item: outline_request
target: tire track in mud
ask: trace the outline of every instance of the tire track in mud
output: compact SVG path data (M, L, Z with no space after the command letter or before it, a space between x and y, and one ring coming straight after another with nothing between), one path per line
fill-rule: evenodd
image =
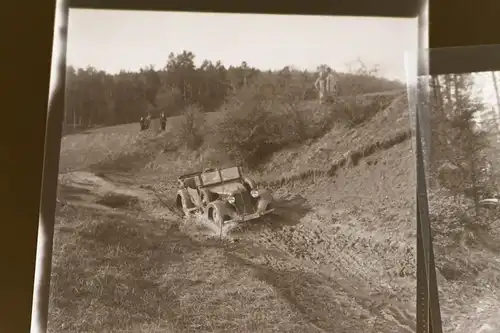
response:
M266 242L272 241L276 241L289 247L292 240L297 244L301 244L300 248L306 248L311 245L321 245L322 250L327 250L333 245L323 238L325 234L321 227L325 221L316 221L316 230L309 230L309 235L305 235L305 229L301 223L301 219L313 210L312 209L305 198L298 196L294 198L285 198L278 205L277 209L281 211L281 217L275 218L271 224L279 226L268 228L265 236ZM346 167L351 168L357 166L363 158L367 158L376 153L389 149L410 139L411 139L411 131L409 130L400 133L385 141L375 143L367 146L362 149L352 152L335 162L326 170L311 170L299 174L270 181L259 182L259 185L267 188L276 189L291 183L299 181L307 181L322 177L334 178L339 170ZM290 251L300 258L304 260L306 251ZM336 234L341 228L341 224L334 224L331 233ZM310 254L306 257L314 262L320 258ZM348 239L345 246L349 245L354 246L354 244ZM285 225L291 226L288 228L284 228Z
M270 220L256 228L249 227L241 233L244 240L243 244L252 244L259 247L261 251L273 249L275 254L280 252L280 256L273 258L266 258L262 264L269 269L283 270L284 261L291 260L295 262L299 270L304 270L310 274L321 276L326 286L333 286L353 298L358 305L369 312L375 322L381 324L385 322L391 322L393 326L398 327L397 332L414 332L415 320L406 306L396 300L388 293L380 292L376 294L361 286L365 283L352 275L350 271L361 271L355 267L359 259L344 249L353 244L354 240L349 241L349 237L343 242L339 244L339 234L343 231L338 225L329 230L321 228L318 223L314 226L289 225L279 228L272 224L284 216L280 216ZM393 330L379 328L381 332L389 332Z
M392 322L397 332L415 332L415 318L412 310L388 293L381 292L375 295L365 289L356 287L364 284L348 271L366 272L365 276L369 276L369 272L350 249L356 246L362 246L368 250L368 245L361 242L359 236L349 232L344 238L342 224L337 221L346 218L355 219L351 212L337 212L337 216L333 216L332 221L323 220L313 213L305 198L297 196L290 198L285 198L278 205L277 210L278 214L256 223L243 226L242 231L237 233L237 237L242 237L247 243L254 244L266 249L274 249L278 252L285 253L301 263L302 267L309 266L314 272L321 272L330 281L345 291L373 316L379 320ZM411 130L400 133L385 141L372 144L354 152L348 154L335 162L326 170L312 170L288 177L284 177L280 179L262 182L259 185L273 189L277 189L290 183L310 180L322 177L334 178L341 168L357 166L361 160L379 152L386 150L411 139ZM380 332L391 332L389 328L380 328ZM272 263L266 264L272 267Z
M191 228L190 234L194 241L206 247L213 247L223 251L228 265L250 268L253 276L272 287L281 299L285 300L300 316L319 332L337 332L351 333L369 329L373 332L382 333L402 333L412 332L412 330L393 322L390 317L384 316L377 297L383 299L383 296L375 296L367 297L360 291L349 287L347 282L338 277L332 278L330 274L317 269L314 265L297 260L292 256L282 251L258 246L250 240L241 240L237 242L228 242L228 239L221 241L212 237L197 238Z

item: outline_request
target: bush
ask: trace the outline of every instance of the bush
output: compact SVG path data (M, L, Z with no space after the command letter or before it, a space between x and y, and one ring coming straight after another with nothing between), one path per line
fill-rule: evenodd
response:
M200 147L204 140L204 114L201 110L197 105L190 105L184 109L178 129L177 137L187 148L192 150L196 149Z
M226 152L228 157L236 163L246 165L251 168L255 167L273 152L286 145L303 139L302 132L303 119L299 115L299 111L289 109L283 102L281 96L270 93L258 86L243 89L235 96L235 100L231 103L233 108L226 116L218 126L219 140L220 145Z
M442 189L438 190L434 190L429 193L430 215L432 229L437 245L443 247L458 247L465 238L468 243L475 241L469 236L480 230L488 231L491 227L492 221L499 219L498 211L490 211L487 209L481 209L480 214L476 214L473 200L463 195L459 195L451 196L448 191Z
M293 83L284 85L264 83L243 89L232 99L228 102L227 107L229 111L218 127L218 144L225 152L227 157L235 163L242 164L254 168L265 161L269 155L290 144L299 143L318 138L331 129L335 122L335 113L330 106L305 103L303 99L304 91L302 85Z

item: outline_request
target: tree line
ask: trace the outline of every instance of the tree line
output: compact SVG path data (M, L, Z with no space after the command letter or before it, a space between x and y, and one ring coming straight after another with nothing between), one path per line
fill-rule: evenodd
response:
M110 74L92 67L82 68L67 67L66 92L65 127L84 128L113 125L135 122L148 113L154 117L163 112L168 116L180 115L189 105L195 105L205 112L215 111L230 100L234 100L241 90L250 86L258 86L259 90L269 93L286 90L289 95L294 94L301 100L311 100L317 97L314 82L320 69L328 65L320 64L315 71L299 70L287 65L280 70L263 70L250 66L245 60L238 66L225 66L219 61L204 60L199 66L195 66L195 56L193 52L184 51L178 54L171 53L168 57L164 68L156 69L152 66L141 68L138 72L122 71L117 74ZM356 91L356 80L363 76L361 93L380 91L380 78L374 78L375 71L361 64L355 73L341 73L345 93ZM400 83L386 80L388 90L400 87Z
M208 60L203 61L200 66L195 66L195 55L191 52L185 51L176 55L171 53L168 57L165 67L160 70L150 66L141 69L137 72L123 71L113 75L91 67L77 69L71 66L67 67L66 80L66 92L65 125L83 128L101 125L112 125L135 122L148 112L154 113L163 112L169 116L178 115L189 105L196 104L205 112L211 112L216 110L243 87L251 85L258 79L266 78L274 84L279 84L280 76L296 75L310 86L308 98L314 98L312 86L316 74L291 69L287 67L280 71L262 71L250 66L244 61L238 66L225 67L220 61L213 62Z

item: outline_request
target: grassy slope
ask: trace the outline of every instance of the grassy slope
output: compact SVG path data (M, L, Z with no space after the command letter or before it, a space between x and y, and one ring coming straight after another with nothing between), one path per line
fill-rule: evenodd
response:
M251 224L235 234L240 242L232 243L216 241L195 224L184 224L163 205L154 193L145 191L139 186L154 185L168 203L175 189L174 178L188 168L197 168L202 161L198 152L172 151L158 155L158 151L169 139L168 134L139 133L135 124L107 128L65 137L62 146L61 171L81 170L100 162L99 169L91 168L109 182L82 173L79 179L70 173L60 191L61 197L71 202L59 211L55 248L51 318L51 331L96 332L235 332L353 332L370 329L375 332L413 332L414 292L414 163L409 139L367 152L359 164L333 168L341 160L376 142L387 141L409 130L404 95L368 122L354 129L338 126L321 138L306 145L288 148L275 154L256 177L262 181L269 181L281 207L275 218ZM208 123L216 122L220 114L209 114Z

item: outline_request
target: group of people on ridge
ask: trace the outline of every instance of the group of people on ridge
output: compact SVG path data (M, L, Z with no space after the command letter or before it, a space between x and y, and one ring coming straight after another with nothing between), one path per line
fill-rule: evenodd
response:
M140 119L140 127L141 131L149 129L151 124L151 120L152 118L150 114L146 115L148 116L142 116ZM166 116L164 112L162 112L160 116L160 121L161 129L163 132L166 128L167 117Z
M323 103L327 101L337 95L337 90L338 74L333 71L330 67L326 67L320 71L318 77L315 82L314 86L318 91L318 98L320 103Z

